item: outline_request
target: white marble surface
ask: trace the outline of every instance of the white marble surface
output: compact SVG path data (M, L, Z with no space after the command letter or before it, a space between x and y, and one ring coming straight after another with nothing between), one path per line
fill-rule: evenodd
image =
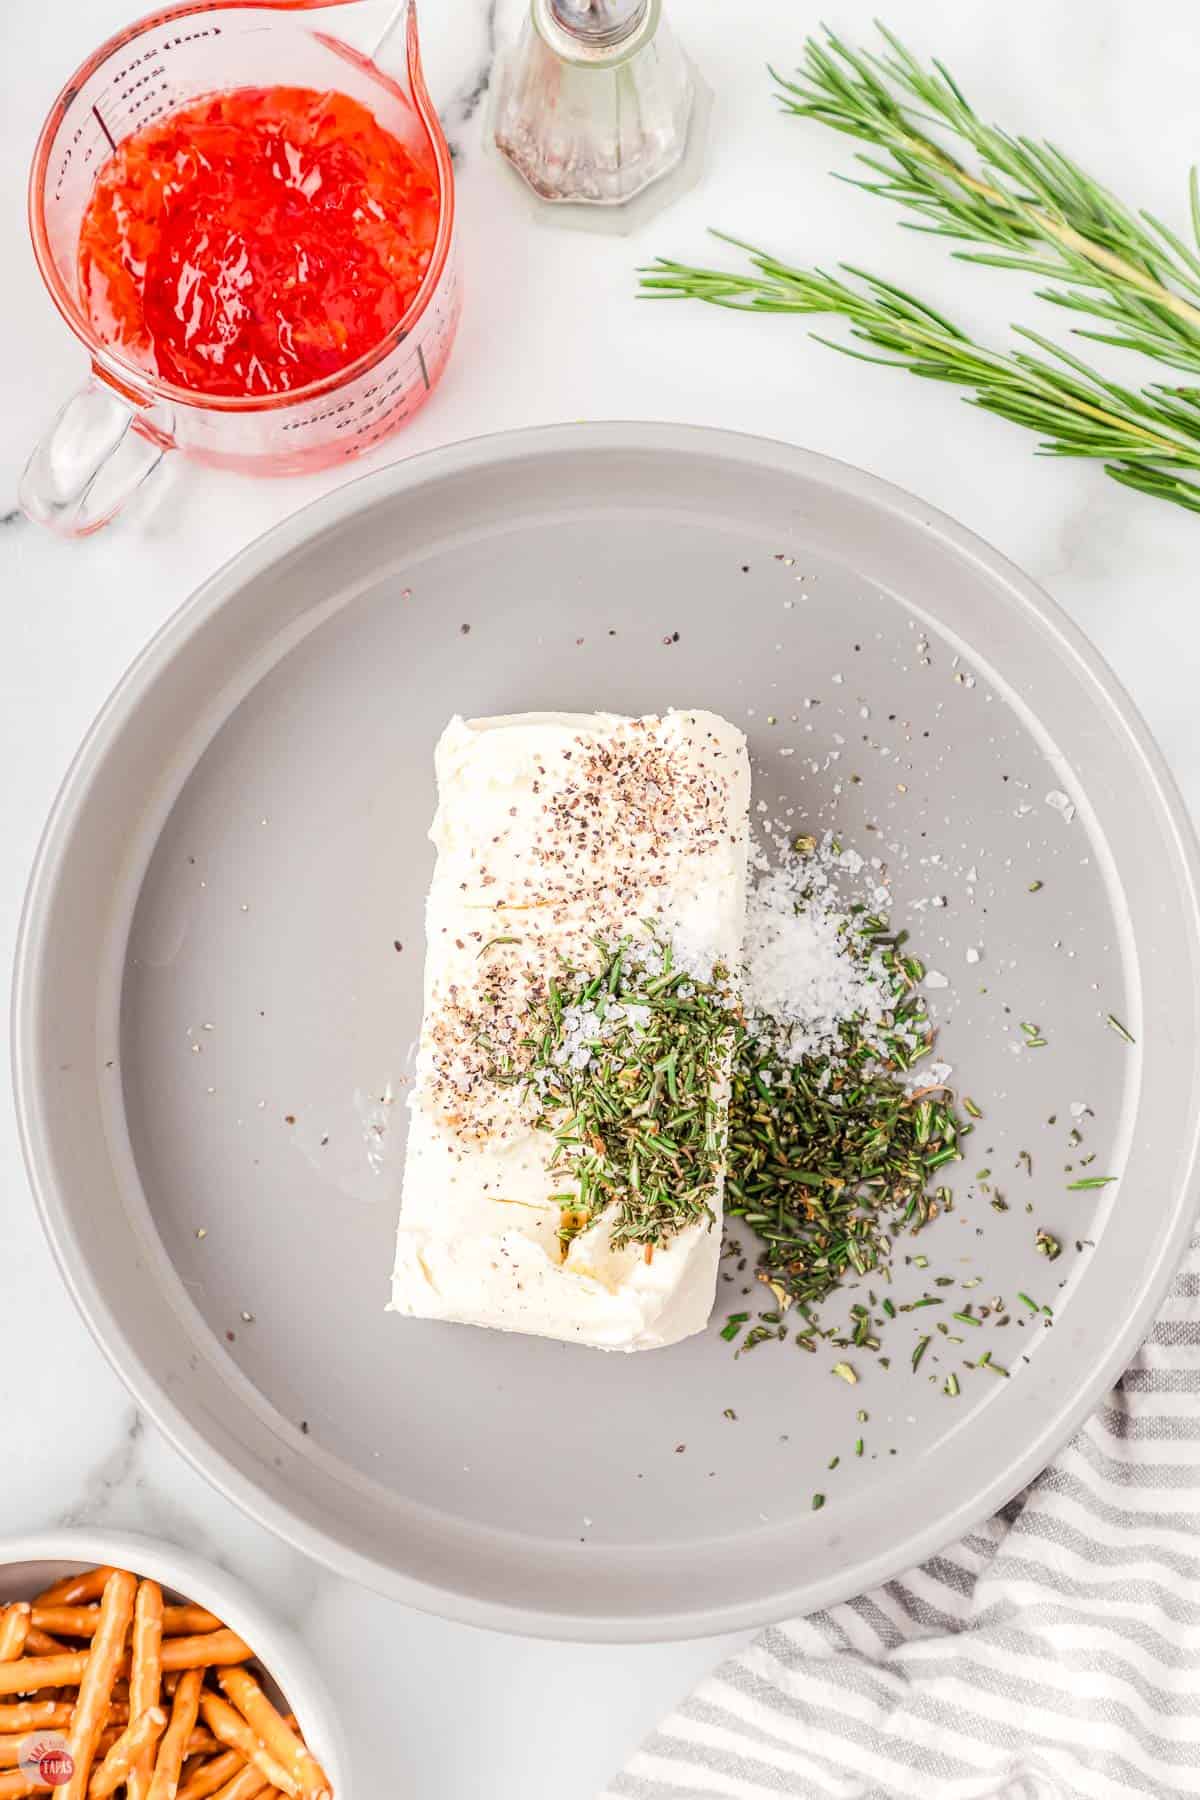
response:
M716 94L708 171L700 185L632 238L565 232L536 222L482 142L481 105L496 34L509 30L514 7L487 0L426 0L432 81L459 154L461 240L470 295L458 349L444 385L407 435L385 445L375 462L486 431L576 417L682 418L793 439L871 469L922 494L994 542L1041 580L1101 646L1145 713L1194 808L1200 806L1200 735L1195 728L1200 626L1193 578L1200 522L1116 489L1092 469L1035 463L1023 434L965 409L950 392L837 358L809 342L799 322L637 304L631 270L651 254L704 255L703 227L717 223L803 259L867 261L989 331L1037 310L1017 278L954 268L939 246L900 231L883 207L827 179L850 155L844 141L774 113L763 63L788 64L819 11L742 0L734 15L718 0L674 0L674 21ZM108 1521L183 1540L231 1565L290 1616L319 1653L370 1768L394 1768L394 1779L358 1789L444 1799L585 1800L655 1718L722 1650L718 1643L601 1650L506 1640L416 1615L339 1582L276 1542L215 1495L136 1412L73 1312L32 1213L5 1084L0 1113L0 1395L6 1450L0 1482L0 1536L52 1523ZM36 836L68 759L96 708L150 632L227 556L330 484L324 479L260 485L182 468L165 477L154 505L82 546L53 542L11 512L19 468L39 426L82 374L83 356L41 292L24 231L23 179L36 130L57 86L84 53L133 13L133 0L9 0L0 18L4 102L0 170L6 362L0 440L0 940L10 949ZM941 0L890 0L887 19L918 47L945 56L984 111L1015 128L1053 134L1135 200L1183 225L1184 174L1192 158L1200 47L1190 0L1010 0L1001 8ZM865 35L877 0L835 0L823 13L847 34ZM337 20L345 35L368 43L379 0Z

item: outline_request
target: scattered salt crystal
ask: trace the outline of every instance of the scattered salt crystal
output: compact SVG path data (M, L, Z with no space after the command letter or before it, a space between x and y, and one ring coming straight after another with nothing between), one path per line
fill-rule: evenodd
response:
M831 678L834 685L841 685L844 681L844 676L840 673L834 673Z
M1077 810L1068 795L1060 790L1052 790L1045 795L1045 804L1055 810L1061 813L1065 821L1069 824L1073 819Z
M1082 1101L1072 1101L1069 1108L1072 1117L1078 1119L1089 1113L1091 1110L1087 1103Z
M936 990L948 988L950 984L947 976L937 970L929 970L926 974L924 983L926 987Z
M977 964L981 959L981 953L979 949L974 947L968 947L966 951L966 960L968 964Z

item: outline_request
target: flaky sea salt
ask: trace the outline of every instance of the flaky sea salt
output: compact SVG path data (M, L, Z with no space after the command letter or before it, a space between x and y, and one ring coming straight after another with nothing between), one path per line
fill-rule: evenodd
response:
M774 1045L791 1061L835 1048L843 1021L854 1018L869 1027L881 1023L889 1011L890 997L883 961L875 952L863 958L861 944L847 940L848 911L834 881L839 870L856 875L864 866L858 853L840 851L829 836L808 856L787 855L775 867L759 867L749 893L743 955L742 995L752 1028L770 1033Z
M1066 793L1060 790L1052 790L1045 795L1045 804L1054 810L1059 812L1067 823L1071 822L1075 816L1076 808Z

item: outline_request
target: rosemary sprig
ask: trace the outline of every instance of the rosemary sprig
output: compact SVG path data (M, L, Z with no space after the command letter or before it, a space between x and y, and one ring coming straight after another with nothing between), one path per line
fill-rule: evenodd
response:
M1200 254L1153 214L1132 212L1055 146L984 125L942 63L924 68L895 36L880 26L887 50L881 55L852 49L832 33L806 42L803 66L794 82L774 74L785 108L871 145L858 159L871 173L850 183L916 212L912 228L987 248L956 251L965 260L1018 270L1059 284L1038 292L1060 308L1101 321L1103 330L1076 328L1077 335L1137 351L1174 368L1200 373ZM946 317L879 276L846 265L840 274L790 266L738 239L715 233L748 254L754 274L738 274L661 259L641 274L648 298L688 297L737 310L834 315L848 322L851 337L882 356L818 336L830 348L964 388L968 402L1039 434L1042 453L1100 461L1114 480L1151 496L1200 512L1200 387L1155 383L1134 388L1118 383L1027 327L1014 327L1023 345L1003 351L976 344ZM1192 171L1191 230L1200 246L1200 180ZM971 168L930 133L946 133L974 155Z
M784 109L869 143L872 152L858 157L873 179L841 179L920 215L908 228L994 249L954 252L962 260L1013 269L1066 284L1039 292L1050 303L1104 320L1108 329L1078 334L1136 350L1190 372L1200 371L1200 256L1172 230L1148 211L1133 212L1054 144L1011 134L980 119L949 70L937 60L925 68L895 35L880 23L885 53L855 50L826 28L824 41L808 38L797 80L790 81L772 71ZM1192 169L1189 198L1193 233L1200 244L1200 180ZM973 169L933 138L929 126L948 135L977 159Z
M1004 353L979 346L949 319L889 282L847 264L845 270L860 286L818 269L797 269L725 233L712 234L747 252L755 274L743 275L660 259L642 273L642 287L650 298L693 298L734 310L839 315L849 323L853 339L888 353L877 357L815 334L818 342L863 360L907 369L911 374L967 388L969 403L1040 434L1043 454L1100 460L1113 480L1200 512L1200 405L1163 390L1132 390L1106 378L1036 332L1018 327L1017 334L1057 360L1052 363L1023 349Z

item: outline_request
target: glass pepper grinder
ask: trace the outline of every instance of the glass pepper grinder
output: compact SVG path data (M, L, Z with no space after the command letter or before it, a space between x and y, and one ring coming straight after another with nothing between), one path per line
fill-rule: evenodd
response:
M542 200L618 207L676 167L685 151L694 102L693 71L662 15L661 0L533 0L520 37L502 71L494 116L495 144Z

